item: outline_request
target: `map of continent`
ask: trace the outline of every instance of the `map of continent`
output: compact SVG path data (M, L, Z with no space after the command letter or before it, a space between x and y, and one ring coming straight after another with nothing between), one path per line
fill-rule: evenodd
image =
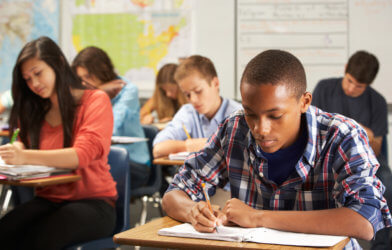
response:
M18 1L14 0L12 1L0 1L0 73L1 77L0 92L3 92L11 87L12 77L12 71L18 55L20 51L26 43L40 36L48 36L57 42L59 31L59 0L23 0Z

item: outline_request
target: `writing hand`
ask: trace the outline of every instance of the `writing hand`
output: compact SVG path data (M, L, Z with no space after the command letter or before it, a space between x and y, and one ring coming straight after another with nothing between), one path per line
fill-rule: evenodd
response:
M19 143L16 143L12 144L8 144L1 146L0 147L0 155L6 164L19 165L24 164L24 157L23 150L20 146Z
M188 139L185 141L186 151L189 152L195 152L199 151L205 147L207 140L207 138L197 138L193 139Z
M217 225L221 225L218 223L221 223L221 218L219 222L217 217L221 217L224 216L218 209L214 208L213 207L214 213L211 212L206 202L202 201L195 204L190 211L187 216L188 220L197 231L202 232L214 232Z

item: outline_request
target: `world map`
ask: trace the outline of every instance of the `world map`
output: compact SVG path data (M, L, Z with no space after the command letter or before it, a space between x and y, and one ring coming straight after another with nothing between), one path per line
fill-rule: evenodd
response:
M8 1L0 0L0 74L1 78L0 87L0 92L3 92L11 87L12 77L12 71L18 55L23 46L29 41L44 35L49 37L57 42L59 35L59 0L18 0Z

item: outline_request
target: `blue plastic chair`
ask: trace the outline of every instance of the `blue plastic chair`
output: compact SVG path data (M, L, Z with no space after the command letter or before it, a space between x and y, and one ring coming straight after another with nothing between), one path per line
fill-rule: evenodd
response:
M117 187L118 197L116 204L116 208L117 218L115 230L111 236L104 238L82 243L71 246L66 249L80 249L86 250L91 249L116 248L120 245L114 243L112 238L114 234L130 229L130 182L129 159L128 152L123 148L112 146L108 158L108 162L111 167L110 171L114 179L117 183Z
M140 217L140 225L145 224L147 216L147 206L149 202L155 203L153 204L158 207L160 212L161 216L163 216L163 212L161 206L161 198L159 193L162 183L162 169L160 165L156 165L152 164L149 179L147 185L137 188L131 191L131 197L135 199L141 198L142 202L142 211ZM143 125L143 128L146 138L148 138L148 146L151 160L153 157L152 150L153 148L153 141L156 135L159 131L157 127L150 125Z

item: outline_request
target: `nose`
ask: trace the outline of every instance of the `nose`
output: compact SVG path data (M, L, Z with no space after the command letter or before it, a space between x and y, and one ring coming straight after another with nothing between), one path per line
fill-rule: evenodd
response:
M173 92L169 91L167 91L166 94L167 97L171 99L174 99L175 97Z
M353 84L349 84L347 87L347 93L349 94L353 94L355 90L355 85Z
M198 98L196 94L192 93L190 93L189 100L191 104L197 104L198 100Z
M38 78L37 80L35 77L32 77L31 81L31 85L34 87L37 87L39 84Z
M260 118L260 120L259 118L257 123L256 121L255 127L254 129L257 134L264 136L270 134L271 130L271 123L268 119L264 118Z

